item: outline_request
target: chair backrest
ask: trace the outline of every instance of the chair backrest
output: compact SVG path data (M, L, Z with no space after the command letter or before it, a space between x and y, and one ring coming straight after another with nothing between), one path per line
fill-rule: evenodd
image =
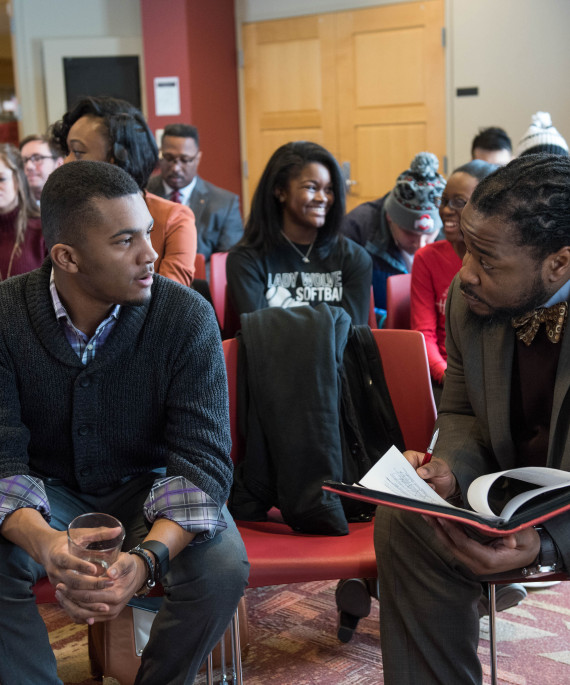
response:
M225 292L224 319L222 329L224 339L234 337L237 332L241 327L240 317L234 308L228 294L228 289L226 283Z
M390 394L403 436L406 449L426 450L431 438L436 417L436 411L431 384L426 350L423 335L417 331L393 330L374 330L373 334L381 356L386 380ZM237 412L237 369L238 341L234 338L223 341L228 380L232 445L232 459L236 464L241 454L241 443L238 429Z
M424 337L421 332L408 330L383 330L372 331L381 356L384 372L390 395L402 432L406 449L424 451L430 442L437 414L432 389Z
M389 329L410 329L410 305L411 283L411 274L401 274L388 277L386 287L386 305L387 313L384 328Z
M210 279L209 283L211 296L220 327L223 329L225 313L226 283L226 268L227 252L216 252L211 255L210 262Z
M229 400L230 426L232 443L231 458L235 465L239 460L241 449L241 443L238 429L237 410L237 380L238 350L238 339L232 338L223 341L223 348L227 373Z
M370 298L369 313L368 320L368 324L371 329L377 329L378 327L374 306L374 296L373 287L371 286Z
M197 279L206 280L206 268L205 257L202 253L197 253L196 255L194 269L195 267L194 278Z

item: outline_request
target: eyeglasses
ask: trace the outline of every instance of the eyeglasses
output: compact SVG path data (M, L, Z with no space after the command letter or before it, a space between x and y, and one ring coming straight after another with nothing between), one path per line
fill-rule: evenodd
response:
M441 197L440 206L441 208L445 208L447 206L452 210L459 211L463 209L467 204L467 200L460 198L456 197L449 199L445 197Z
M172 165L178 163L185 166L193 163L197 158L199 153L198 153L192 157L189 157L185 155L179 155L177 156L166 153L160 153L160 159L168 165Z
M46 155L34 154L28 157L22 156L22 161L24 166L29 162L35 165L39 165L43 160L48 159L55 159L55 157L51 155Z

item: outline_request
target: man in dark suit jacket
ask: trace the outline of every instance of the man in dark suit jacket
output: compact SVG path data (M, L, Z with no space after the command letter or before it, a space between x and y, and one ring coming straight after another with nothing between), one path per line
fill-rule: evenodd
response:
M462 268L451 285L447 302L446 339L448 366L438 419L439 437L431 463L421 467L423 452L408 451L405 456L440 495L462 506L468 485L480 475L523 466L544 466L570 471L570 332L565 330L570 287L570 159L555 155L528 155L515 160L482 180L462 213L461 228L467 249ZM380 582L380 610L385 684L431 685L444 683L481 684L482 675L477 653L479 622L477 611L481 580L501 573L510 578L570 569L570 514L564 513L541 524L501 538L475 536L459 525L442 519L425 520L416 514L378 507L374 530Z
M195 215L198 241L197 252L203 254L208 264L213 252L227 251L240 240L243 234L243 227L239 207L239 199L237 195L214 185L200 178L197 174L202 154L199 148L199 135L197 129L193 126L182 124L172 124L165 127L161 143L160 158L160 173L149 180L147 190L161 197L188 205Z

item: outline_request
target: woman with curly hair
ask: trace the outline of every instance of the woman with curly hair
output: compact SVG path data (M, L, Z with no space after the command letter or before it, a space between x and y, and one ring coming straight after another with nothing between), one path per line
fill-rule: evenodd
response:
M80 160L104 161L117 165L129 173L139 185L154 223L151 239L153 247L159 256L155 264L155 272L189 286L193 280L197 243L196 229L193 214L189 208L144 191L147 182L158 161L158 147L142 113L126 101L106 96L83 98L52 127L53 142L65 152L65 162Z

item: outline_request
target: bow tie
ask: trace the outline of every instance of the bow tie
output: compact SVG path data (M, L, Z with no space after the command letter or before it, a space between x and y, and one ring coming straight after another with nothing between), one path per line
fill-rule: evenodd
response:
M541 324L544 323L549 341L553 343L558 343L563 335L568 309L568 303L564 301L547 308L541 307L526 314L512 319L512 324L516 331L517 338L529 346L532 342Z

